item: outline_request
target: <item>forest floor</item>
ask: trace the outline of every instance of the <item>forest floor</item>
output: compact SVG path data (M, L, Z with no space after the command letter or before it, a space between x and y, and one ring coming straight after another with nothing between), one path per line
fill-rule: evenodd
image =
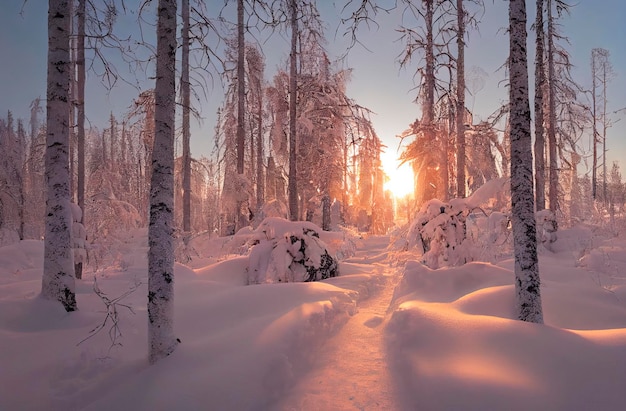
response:
M389 370L383 330L388 319L389 309L395 286L400 277L397 268L386 251L390 237L370 237L365 239L354 256L344 263L368 266L372 274L382 275L386 280L381 288L364 300L359 302L358 310L338 332L318 349L315 360L309 373L303 376L285 398L275 408L286 411L297 410L387 410L400 409L396 402Z

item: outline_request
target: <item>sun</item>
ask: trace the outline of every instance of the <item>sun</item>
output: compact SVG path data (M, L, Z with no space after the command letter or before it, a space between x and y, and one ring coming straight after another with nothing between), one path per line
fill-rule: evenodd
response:
M414 181L412 167L406 163L400 166L396 154L387 152L383 154L381 159L384 171L388 175L389 179L384 185L384 189L390 191L396 199L404 198L406 196L413 193L413 187Z

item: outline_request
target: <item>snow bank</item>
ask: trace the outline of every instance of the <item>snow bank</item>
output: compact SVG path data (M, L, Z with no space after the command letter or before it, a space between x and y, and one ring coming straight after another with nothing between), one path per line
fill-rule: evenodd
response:
M309 371L319 349L356 311L356 302L380 287L382 280L366 265L351 265L346 276L333 278L336 282L265 284L252 287L246 286L248 257L219 255L220 248L205 251L215 255L216 263L194 270L179 264L175 264L175 334L182 342L174 353L154 366L147 366L147 279L146 240L144 231L131 231L119 244L118 253L123 264L103 267L96 273L89 271L76 284L78 311L68 315L60 304L38 298L41 285L43 246L42 241L23 241L0 249L0 365L0 409L78 409L99 410L124 409L267 409ZM105 305L93 292L93 275L97 276L99 288L112 300L134 287L138 288L122 299L117 307L119 332L114 343L110 337L113 325L109 320L100 332L85 340L105 320ZM289 225L273 224L274 233L284 234L281 228ZM205 242L210 248L220 243L212 240ZM341 233L331 233L338 241Z
M460 267L446 267L434 270L418 262L407 262L400 282L395 290L392 304L393 310L386 333L391 370L403 409L460 410L504 409L511 410L548 409L586 410L591 409L622 409L626 400L623 384L626 378L626 259L623 252L626 241L613 239L604 243L587 228L562 229L552 246L552 251L540 255L540 269L545 326L515 321L513 260L507 259L497 265L473 262Z

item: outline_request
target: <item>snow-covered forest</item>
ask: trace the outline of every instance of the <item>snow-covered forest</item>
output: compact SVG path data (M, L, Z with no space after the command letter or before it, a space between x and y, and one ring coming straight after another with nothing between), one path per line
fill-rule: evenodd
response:
M177 409L289 410L410 409L621 409L626 402L626 217L626 190L619 163L606 155L626 110L609 97L614 79L623 72L608 48L592 47L585 62L573 62L564 22L577 8L564 0L508 1L502 41L508 53L498 81L506 86L506 99L489 115L473 113L481 81L479 68L465 66L486 9L495 6L482 0L338 1L338 31L348 40L344 55L333 55L329 30L315 0L227 1L219 9L196 0L121 1L48 0L46 95L32 99L27 118L15 117L12 109L0 116L0 386L0 409L45 409ZM410 167L413 178L400 181L382 160L389 146L375 126L376 113L350 94L353 71L346 58L363 44L362 35L395 15L397 66L414 74L415 119L395 126L398 163ZM115 61L150 74L135 85L136 95L100 124L90 123L90 81L107 85L112 99L116 82L134 82ZM193 132L192 123L202 117L202 99L219 100L211 137ZM143 34L128 35L122 17L134 16ZM193 152L193 141L211 138L211 152ZM591 65L589 79L575 77L575 64ZM268 49L278 44L286 47L278 61ZM219 81L224 95L211 94L212 81Z

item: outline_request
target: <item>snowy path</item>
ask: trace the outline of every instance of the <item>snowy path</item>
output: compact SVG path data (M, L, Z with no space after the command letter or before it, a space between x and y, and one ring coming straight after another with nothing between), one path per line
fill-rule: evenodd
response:
M288 411L295 410L391 410L399 409L395 402L387 362L383 333L387 312L397 278L395 268L390 266L385 250L389 237L372 237L365 240L359 252L345 263L363 264L364 270L386 276L386 281L382 288L366 299L359 302L358 313L352 316L336 335L330 339L320 348L310 373L302 378L276 409Z

